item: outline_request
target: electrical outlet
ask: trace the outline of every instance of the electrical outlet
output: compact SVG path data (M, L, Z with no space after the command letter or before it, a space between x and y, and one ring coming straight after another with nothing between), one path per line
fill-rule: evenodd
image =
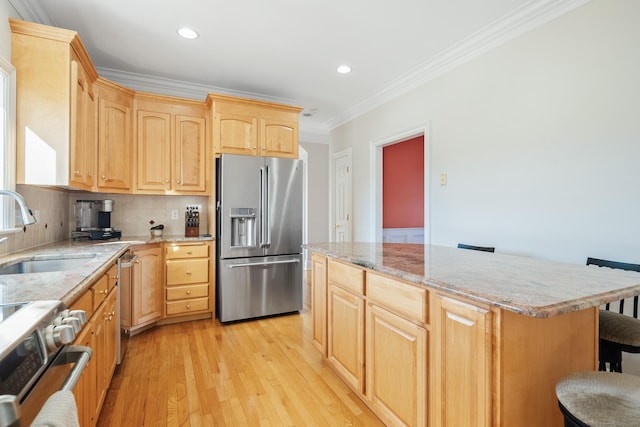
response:
M171 219L173 220L177 220L178 218L178 210L172 210L171 213Z

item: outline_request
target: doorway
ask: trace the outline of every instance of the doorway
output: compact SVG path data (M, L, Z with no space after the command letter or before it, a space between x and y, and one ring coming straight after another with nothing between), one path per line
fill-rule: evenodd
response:
M430 149L428 124L417 128L411 129L371 143L371 195L370 220L371 228L370 232L371 240L377 242L428 243L430 238L429 233L429 157ZM387 215L394 215L402 220L398 221L392 219L388 224L387 230L383 232L385 223L384 176L383 160L385 147L390 147L394 145L417 140L422 140L422 169L421 173L422 185L410 185L416 191L422 191L418 198L403 194L401 198L411 198L410 202L421 199L422 207L422 221L415 220L415 211L410 215L394 212L393 207L387 208ZM405 203L397 209L411 209L412 203ZM406 227L411 224L416 225L421 225L421 227ZM388 186L387 194L392 191ZM398 193L404 189L398 189Z
M351 241L351 219L352 215L351 208L352 184L351 171L352 165L351 148L333 154L331 163L332 195L330 201L331 221L332 225L330 241L335 242L340 242Z

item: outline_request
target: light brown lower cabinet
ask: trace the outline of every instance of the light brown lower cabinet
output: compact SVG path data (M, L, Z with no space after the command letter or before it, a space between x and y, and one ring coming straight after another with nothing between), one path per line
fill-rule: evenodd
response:
M377 305L368 304L366 318L366 395L370 405L388 425L425 426L427 419L427 343L428 334L426 328L415 324Z
M437 294L433 301L434 313L433 323L439 326L433 331L432 356L433 367L432 374L432 405L440 410L432 411L432 425L447 426L469 425L480 426L490 425L491 417L492 329L492 312L487 308L483 308Z
M330 282L328 289L328 312L327 316L328 326L328 336L327 357L330 364L354 390L364 394L364 298L345 290Z
M312 254L311 296L312 316L312 340L314 345L322 354L325 358L327 355L327 345L326 341L327 335L327 258L317 254Z
M147 245L137 246L132 248L132 253L138 255L137 260L132 265L131 314L131 332L159 320L163 315L164 268L162 244L151 244Z
M74 344L89 347L94 351L74 390L81 427L92 427L96 425L108 389L116 366L117 350L117 339L119 332L117 320L118 316L118 293L114 282L110 282L109 278L115 273L113 266L106 274L102 276L83 294L71 305L71 309L85 310L88 321L79 335L75 338Z

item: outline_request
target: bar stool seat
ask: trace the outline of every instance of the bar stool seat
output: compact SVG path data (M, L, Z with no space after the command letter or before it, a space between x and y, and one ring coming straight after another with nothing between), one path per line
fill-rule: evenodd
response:
M633 350L640 347L640 320L632 317L623 315L605 310L600 310L599 335L600 338L611 342L617 343L622 346L627 346L633 348L622 350L628 352L638 352Z
M556 386L556 393L561 410L565 418L565 426L590 426L627 427L640 425L640 377L633 375L611 372L578 372L563 378Z

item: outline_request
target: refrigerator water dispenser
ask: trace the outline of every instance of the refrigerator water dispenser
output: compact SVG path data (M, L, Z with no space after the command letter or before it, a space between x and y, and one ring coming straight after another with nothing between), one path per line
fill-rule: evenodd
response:
M231 208L231 247L256 247L256 208Z

